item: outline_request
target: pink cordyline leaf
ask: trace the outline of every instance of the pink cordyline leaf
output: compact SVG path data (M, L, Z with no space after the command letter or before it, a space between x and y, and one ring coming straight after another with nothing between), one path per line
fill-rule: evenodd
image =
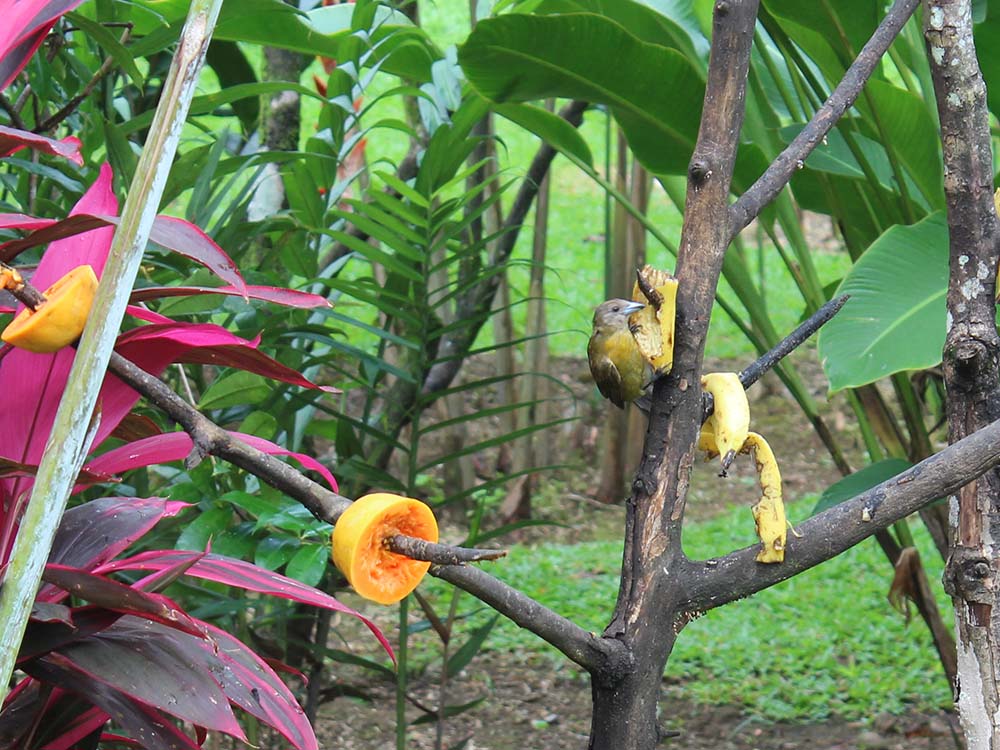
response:
M390 656L394 659L393 651L385 637L373 622L328 594L277 573L260 568L250 563L214 554L208 554L188 570L188 575L307 604L345 613L358 618L370 629ZM113 560L93 571L100 574L120 570L134 570L155 571L174 564L179 559L196 553L179 550L155 550L141 553L122 560Z
M190 505L187 503L160 498L104 497L69 509L63 515L49 555L49 562L85 570L89 570L112 559L154 527L162 518L175 516Z
M206 627L217 646L217 653L233 679L224 681L223 689L232 703L280 732L299 750L316 750L317 743L312 727L298 703L280 678L266 662L232 635L216 627L206 623ZM202 648L209 647L208 641L196 644Z
M46 565L43 574L44 581L63 590L67 596L71 594L93 604L114 612L136 615L200 637L204 635L199 623L186 614L177 604L164 595L140 590L108 578L75 568L51 564Z
M242 294L246 284L229 255L200 229L184 220L165 216L157 216L154 220L150 236L150 241L202 264ZM25 217L19 225L16 220L22 214L0 214L0 221L10 228L34 230L25 237L0 244L0 261L9 262L26 249L39 245L65 239L97 229L117 226L120 220L116 214L117 205L113 211L85 213L77 211L65 219L57 221ZM99 269L95 268L99 277L104 265L103 258ZM106 163L101 170L107 169L110 175L110 169ZM63 273L75 266L67 265ZM46 258L53 251L50 246Z
M84 163L80 149L82 144L79 138L72 136L59 140L50 138L30 132L0 125L0 157L8 156L24 148L28 148L52 155L66 158L81 167ZM33 229L34 227L21 226L22 229Z
M135 697L126 689L101 679L106 669L101 666L94 671L86 670L73 659L63 654L55 653L24 666L25 672L39 680L60 685L85 699L116 718L116 722L135 738L142 738L144 747L150 750L200 750L199 746L167 720L162 711L139 698ZM223 706L232 713L227 700L223 697L212 696L217 703L213 706L221 711ZM242 740L242 733L234 717L224 726L234 726ZM146 679L155 687L158 674L147 674ZM137 688L150 687L135 682ZM113 667L117 661L105 662ZM209 690L208 682L200 686ZM187 673L198 673L188 668ZM136 644L142 644L144 640L137 640Z
M53 354L38 354L21 349L14 349L5 354L0 367L0 391L10 402L32 407L0 410L0 456L23 463L38 465L40 461L74 356L73 349L65 348ZM73 267L90 264L99 275L103 269L113 234L112 227L103 227L76 238L59 240L52 243L40 262L31 281L44 290ZM98 178L73 209L70 215L92 213L116 213L118 208L117 200L111 190L111 170L106 164L101 170ZM27 490L33 478L0 479L0 502Z
M280 287L253 285L246 285L245 294L233 286L212 287L177 286L161 287L147 287L134 290L130 298L131 303L138 303L160 298L212 294L247 297L253 299L270 302L289 307L302 308L331 307L329 301L323 296Z
M78 6L83 0L3 0L0 4L4 22L0 25L0 91L6 88L24 67L60 16Z
M140 327L124 333L119 339L116 348L118 352L148 372L157 374L171 362L180 362L234 367L302 387L322 390L329 393L339 393L338 389L327 386L319 386L292 369L256 349L258 342L244 339L217 325L173 322L169 324L154 324Z
M146 466L185 459L193 449L193 441L186 432L179 431L152 436L111 450L87 463L87 470L92 471L99 470L101 474L111 471L115 474ZM337 482L327 467L308 455L289 451L265 439L238 432L231 432L233 436L270 455L290 456L305 467L320 474L334 491L338 490Z
M224 281L233 286L244 297L246 285L234 262L211 238L195 225L182 219L166 216L157 216L151 230L150 239L153 243L182 254L204 265Z

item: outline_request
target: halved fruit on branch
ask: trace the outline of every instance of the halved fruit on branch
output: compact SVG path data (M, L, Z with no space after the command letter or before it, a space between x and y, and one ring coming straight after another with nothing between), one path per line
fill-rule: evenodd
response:
M787 523L782 496L781 478L776 459L767 441L759 434L750 432L743 446L743 452L752 452L756 465L762 490L762 498L751 508L756 525L758 535L763 545L756 557L757 561L764 563L783 563L786 541Z
M49 353L54 352L76 341L81 335L91 308L99 281L90 265L82 265L73 269L44 291L45 301L34 310L27 308L21 311L7 327L0 338L8 344L37 353Z
M643 356L652 367L655 376L667 375L672 368L674 343L676 307L677 281L670 273L647 265L637 272L637 280L634 286L632 300L644 303L645 307L629 316L630 329Z
M438 542L438 527L432 511L426 504L418 500L389 493L373 493L357 499L341 516L337 522L332 535L332 554L334 562L358 594L367 599L383 604L390 604L400 601L415 589L429 568L430 563L409 558L391 551L388 547L388 540L394 535L405 535L433 542Z

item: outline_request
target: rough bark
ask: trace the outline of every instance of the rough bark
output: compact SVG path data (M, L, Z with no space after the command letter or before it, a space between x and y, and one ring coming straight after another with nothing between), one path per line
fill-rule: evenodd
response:
M664 737L656 721L657 700L665 664L681 625L679 569L685 561L681 548L681 523L702 409L699 379L712 304L724 254L731 240L728 222L718 219L727 215L730 186L744 110L745 87L758 0L719 0L714 7L712 46L705 97L704 113L696 146L690 165L685 217L676 270L678 280L676 356L671 374L657 381L642 460L627 505L625 547L621 586L615 612L604 636L622 641L633 655L633 669L613 680L594 675L592 682L594 708L589 746L594 750L650 750Z
M998 386L998 355L1000 347L995 321L995 286L998 255L998 226L993 200L993 168L986 92L974 47L970 2L966 0L929 0L924 3L924 28L941 126L950 245L950 277L947 299L948 317L945 347L943 355L950 443L961 439L1000 417L1000 390ZM955 688L956 701L969 749L1000 748L1000 676L996 654L1000 653L1000 613L995 609L1000 550L1000 477L992 470L952 495L952 550L946 567L945 584L955 605L960 673Z

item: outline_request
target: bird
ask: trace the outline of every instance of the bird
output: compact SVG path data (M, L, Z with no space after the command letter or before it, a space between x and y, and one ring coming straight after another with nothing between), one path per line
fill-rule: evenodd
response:
M642 354L630 329L629 316L645 307L643 303L622 299L610 299L597 306L593 318L593 332L589 340L587 351L591 373L602 395L618 407L624 409L625 404L638 399L649 380L650 368Z

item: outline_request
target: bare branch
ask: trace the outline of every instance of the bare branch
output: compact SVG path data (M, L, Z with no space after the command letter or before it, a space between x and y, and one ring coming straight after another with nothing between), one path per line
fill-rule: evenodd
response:
M1000 419L894 477L859 495L805 521L796 527L801 537L789 536L784 563L764 564L754 561L760 545L744 548L722 557L699 562L685 560L684 571L676 571L675 575L685 582L684 610L691 616L751 595L830 559L878 531L915 512L935 498L947 496L1000 463Z
M616 639L604 638L584 630L570 620L558 614L514 588L502 582L480 569L466 566L435 566L430 569L431 574L466 590L522 627L532 632L558 649L571 660L597 676L618 673L631 667L631 659L624 644Z
M878 65L881 58L919 4L920 0L896 0L882 21L828 99L796 137L770 165L757 181L729 208L732 238L748 225L780 192L805 160L853 103Z
M435 543L412 537L401 535L394 535L387 540L389 549L394 552L416 560L427 561L441 565L460 565L466 563L497 560L507 555L507 550L456 547L449 545Z

